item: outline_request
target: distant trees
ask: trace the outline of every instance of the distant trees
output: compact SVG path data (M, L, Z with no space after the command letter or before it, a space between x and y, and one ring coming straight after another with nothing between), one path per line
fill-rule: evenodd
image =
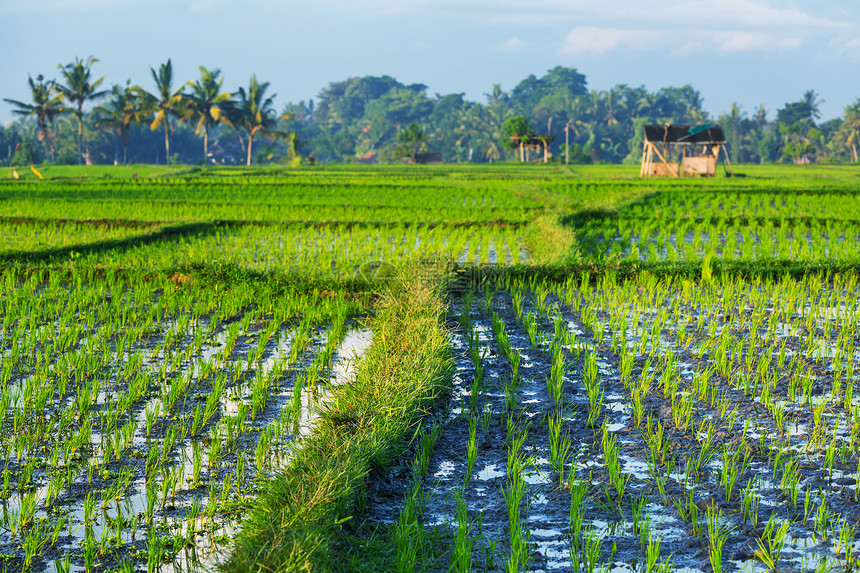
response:
M267 96L266 92L269 87L269 82L259 82L253 74L250 79L248 91L241 87L235 95L237 98L236 102L234 124L242 127L248 136L247 147L247 160L246 165L251 165L253 139L259 133L273 131L275 123L274 96Z
M203 136L203 163L210 161L212 137L216 135L219 161L230 162L240 154L249 164L253 156L254 143L263 132L279 139L279 145L273 144L273 155L287 161L296 156L298 139L291 129L277 130L279 117L274 108L274 94L268 95L269 83L259 81L253 75L249 86L232 93L224 89L220 70L199 66L200 76L195 82L188 81L176 86L173 65L170 59L156 68L149 67L155 86L151 92L128 81L109 90L100 89L105 77L94 78L92 71L98 60L92 56L59 66L63 83L45 80L42 75L28 79L32 102L3 99L13 106L12 113L23 119L2 130L2 144L8 148L8 158L0 158L0 163L8 163L13 155L12 148L20 144L19 159L37 160L39 152L28 139L33 130L49 152L50 161L55 161L55 139L59 144L58 153L60 162L107 161L112 156L115 162L147 161L155 155L156 162L162 162L161 155L151 153L154 147L150 132L163 131L164 163L174 160L189 162L199 157L199 151L191 151L186 144L193 135ZM305 125L313 121L314 105L310 102L310 110L300 114ZM74 117L74 135L64 121L55 121L68 113ZM86 104L108 97L87 115ZM141 142L137 152L132 152L130 143L133 138ZM174 137L180 136L180 149L174 149ZM194 123L193 131L182 127L183 122ZM288 121L294 114L284 113L279 120ZM224 138L231 132L239 134L238 138Z
M807 90L799 101L786 103L784 107L777 111L777 121L788 126L793 126L799 124L814 125L816 120L820 118L820 102L816 93L812 90Z
M224 79L220 77L220 69L210 70L200 65L201 77L191 85L191 92L188 96L192 105L192 114L196 121L196 129L195 133L199 135L203 130L204 148L204 161L208 161L208 151L209 133L211 127L225 121L229 124L228 116L233 107L232 93L220 91Z
M160 65L158 71L150 67L151 74L156 86L155 94L148 92L141 88L136 90L141 100L144 115L153 116L150 127L153 132L164 126L165 164L170 162L170 144L171 120L173 115L181 115L189 110L184 104L184 88L189 82L184 83L177 89L173 91L173 73L171 59L165 63Z
M46 81L42 75L38 75L35 82L32 77L28 77L28 82L31 93L32 103L21 102L16 100L3 98L7 102L14 106L13 113L23 117L34 117L37 123L40 141L49 148L52 162L54 158L54 147L48 129L49 125L53 123L54 119L64 112L62 97L53 81Z
M103 76L95 79L91 71L98 60L92 57L62 66L61 84L38 77L29 79L30 101L7 100L18 119L2 136L16 145L28 136L30 157L41 153L56 161L118 161L120 144L122 161L162 161L161 152L154 153L163 146L164 161L200 162L199 138L203 139L203 162L252 163L261 135L271 140L264 155L267 161L294 162L297 152L319 161L395 160L415 153L407 139L422 133L421 147L441 154L445 161L494 161L517 156L509 144L512 118L522 118L535 136L547 136L550 154L559 158L566 156L575 162L639 162L642 146L642 126L648 124L720 122L727 136L729 153L734 162L796 161L860 161L860 100L844 108L844 116L822 122L819 96L813 89L769 115L763 105L748 111L736 103L714 118L705 110L702 95L690 85L653 90L621 84L605 89L589 89L585 76L572 68L556 66L541 76L529 75L508 92L496 83L480 102L468 101L463 93L429 95L424 84L404 84L389 76L354 77L326 85L315 100L287 104L277 113L269 84L252 75L249 84L230 93L218 68L199 67L199 78L176 85L171 59L150 71L156 87L151 93L129 82L102 91ZM108 96L108 100L88 114L87 103Z
M519 83L510 93L510 101L513 107L519 111L528 112L540 107L555 109L568 105L575 98L588 93L586 78L575 69L565 68L557 65L541 78L531 75Z
M78 130L78 159L80 163L84 163L83 144L83 104L100 99L106 95L108 91L96 91L104 80L104 76L94 80L91 78L92 66L99 61L91 55L85 61L77 58L72 63L58 66L66 84L55 84L65 101L73 105L73 112L77 120Z
M502 127L502 138L500 144L511 149L515 149L519 148L520 152L520 162L525 160L522 154L522 146L518 144L517 139L532 135L534 132L528 120L523 115L516 115L505 120Z
M777 112L777 117L779 132L782 136L782 153L784 158L796 163L809 163L822 149L820 143L822 133L817 127L815 122L820 116L818 95L812 90L805 92L800 100L788 103Z
M721 113L717 119L725 131L730 155L734 162L754 162L787 161L798 163L817 161L855 160L852 145L851 119L854 113L851 106L846 107L844 118L820 124L820 100L814 90L807 90L799 100L787 103L776 111L775 121L769 121L766 107L760 105L751 116L747 114L736 104L732 104L728 112Z
M842 129L845 140L845 145L850 149L853 162L858 162L858 145L860 138L860 97L851 105L846 107L844 115L845 119Z
M416 155L420 152L425 145L426 138L424 132L417 123L413 122L400 132L397 137L398 145L394 156L400 159L415 159Z
M127 164L130 133L131 125L140 121L142 112L140 99L137 97L136 88L131 86L129 79L124 87L117 85L113 85L108 102L95 109L97 126L104 126L115 130L123 146L123 154L122 165Z

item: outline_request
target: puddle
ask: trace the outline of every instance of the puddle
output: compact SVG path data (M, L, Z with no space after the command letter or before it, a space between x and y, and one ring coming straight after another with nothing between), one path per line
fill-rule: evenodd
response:
M483 470L480 470L477 474L477 479L485 481L491 480L503 477L505 477L506 473L498 470L495 464L491 464L486 466Z

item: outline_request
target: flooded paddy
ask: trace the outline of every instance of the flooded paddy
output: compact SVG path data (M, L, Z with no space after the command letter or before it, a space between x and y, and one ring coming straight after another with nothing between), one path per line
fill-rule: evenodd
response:
M266 302L252 289L204 301L205 294L168 283L155 290L142 285L107 284L68 289L55 283L31 289L27 284L6 283L5 327L0 333L3 354L0 439L3 464L0 493L0 560L9 570L56 571L207 571L225 559L241 518L262 484L288 460L299 437L313 431L316 414L335 385L348 383L357 361L371 343L371 332L351 317L355 308L345 299L316 300L311 312L294 312L314 301L293 295ZM73 315L82 316L75 340L56 337L73 323ZM42 309L37 318L17 319L29 312L33 297ZM82 305L59 304L63 296Z
M370 519L402 529L404 493L420 524L443 542L429 570L463 570L467 561L477 570L691 571L844 570L857 564L858 491L860 411L854 390L857 361L853 338L844 329L858 320L858 285L851 279L712 284L644 279L634 281L572 282L562 286L517 283L506 290L467 297L451 317L452 345L456 355L455 387L448 407L425 432L436 444L423 460L420 447L414 463L426 465L418 496L410 488L407 471L400 471L401 487L378 492Z
M640 182L593 167L492 166L432 170L325 168L220 173L215 170L157 180L21 181L4 189L5 223L0 305L0 569L43 571L209 571L229 560L230 569L283 568L296 554L322 570L332 559L345 569L413 571L832 571L857 569L860 398L856 394L858 299L856 182L853 173L773 180L769 169L749 178ZM354 361L371 343L367 319L383 326L355 379ZM409 291L389 293L394 270L410 277ZM333 501L313 492L331 476ZM284 552L283 535L295 535L301 550ZM366 402L337 404L348 388ZM274 502L261 491L285 483ZM254 536L236 536L248 525L261 526ZM266 521L284 508L280 524Z

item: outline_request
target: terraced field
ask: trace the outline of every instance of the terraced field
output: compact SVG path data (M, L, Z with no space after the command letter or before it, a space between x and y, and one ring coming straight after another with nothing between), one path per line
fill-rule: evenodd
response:
M594 167L575 172L555 168L454 166L437 168L157 171L138 177L108 171L96 177L82 169L45 169L46 179L0 183L0 503L0 561L10 571L302 570L465 571L850 570L857 565L860 404L854 394L858 313L857 171L849 168L750 168L745 178L677 182L640 180L623 168Z

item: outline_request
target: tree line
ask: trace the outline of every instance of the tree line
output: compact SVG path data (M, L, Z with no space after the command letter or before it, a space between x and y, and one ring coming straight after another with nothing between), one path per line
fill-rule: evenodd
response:
M105 77L94 78L93 66L99 61L92 56L59 66L61 80L47 80L41 75L28 78L32 101L26 102L3 98L14 107L12 113L22 118L20 122L7 126L0 137L5 137L11 162L38 163L43 160L64 163L109 163L110 150L114 152L114 163L128 164L132 139L140 138L145 151L132 156L139 163L194 163L208 162L213 158L209 148L210 136L222 126L228 127L247 164L252 164L254 137L265 136L271 140L289 140L294 136L277 130L278 115L274 107L274 94L268 96L269 82L259 82L253 74L247 88L241 87L234 93L224 91L220 70L199 67L200 79L176 85L171 60L150 69L155 89L149 91L128 81L123 85L113 85L110 90L101 90ZM171 152L171 139L176 137L180 123L191 126L195 136L202 138L202 148L195 153L188 150L188 129L184 130L183 153ZM163 148L157 145L137 127L163 133ZM88 114L84 113L84 104L96 104ZM154 161L151 153L155 145Z
M488 162L515 158L509 135L537 134L551 138L550 153L574 162L639 162L643 142L642 125L719 123L724 127L731 159L736 162L857 162L860 133L860 98L844 109L843 117L821 122L818 94L811 90L771 114L763 105L747 114L737 103L713 118L704 108L702 95L691 86L663 88L655 92L622 84L607 90L588 89L586 77L575 69L556 66L541 77L530 75L508 92L495 83L482 102L468 101L463 93L430 96L424 84L406 85L389 76L354 77L327 85L315 100L288 103L277 113L269 82L261 82L252 74L248 86L225 92L220 70L200 67L200 78L176 84L170 60L151 70L154 90L127 83L102 90L105 76L94 78L95 57L59 66L60 78L48 80L41 75L28 79L31 96L28 102L6 99L19 119L0 130L0 145L8 149L7 163L228 163L326 161L398 162L426 150L440 154L446 162Z

